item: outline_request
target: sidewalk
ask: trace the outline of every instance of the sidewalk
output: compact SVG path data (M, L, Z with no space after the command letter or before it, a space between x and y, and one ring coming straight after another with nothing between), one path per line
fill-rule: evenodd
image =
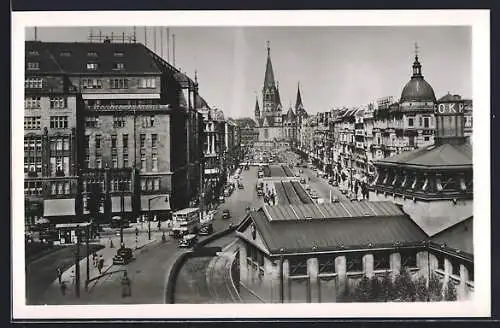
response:
M62 274L61 280L66 286L65 294L63 295L61 286L56 276L53 282L48 288L43 296L44 304L52 305L73 304L86 304L85 300L92 291L92 288L98 283L99 279L94 279L111 270L113 265L113 258L120 246L120 236L108 236L100 238L99 243L106 246L96 253L98 258L102 255L104 260L104 264L100 274L97 268L93 264L91 253L89 257L89 278L90 282L88 286L88 291L85 290L85 286L87 265L87 258L85 257L79 261L80 271L80 298L76 298L75 283L75 265L72 266ZM124 235L124 241L125 247L132 248L135 257L135 251L161 241L161 233L157 231L152 232L150 241L147 234L141 233L137 236L137 244L135 234L131 235ZM110 247L110 240L113 244L113 247ZM115 266L117 270L122 266ZM85 243L81 247L85 248Z

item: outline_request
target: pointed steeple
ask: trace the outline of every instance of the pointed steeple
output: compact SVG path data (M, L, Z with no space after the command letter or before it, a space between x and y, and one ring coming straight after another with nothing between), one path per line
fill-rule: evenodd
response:
M276 84L276 111L281 111L282 109L282 105L280 97L279 88L279 81L277 81Z
M270 56L270 50L269 41L267 41L267 60L266 67L264 84L264 88L274 87L275 85L274 75Z
M413 73L412 78L423 77L421 71L421 65L418 59L418 52L419 48L417 43L415 43L415 60L413 64Z
M254 115L256 119L260 118L260 109L258 99L256 94L256 100L254 112Z
M298 113L302 111L303 110L303 106L301 97L300 88L300 82L298 82L297 96L296 100L295 109L297 112Z

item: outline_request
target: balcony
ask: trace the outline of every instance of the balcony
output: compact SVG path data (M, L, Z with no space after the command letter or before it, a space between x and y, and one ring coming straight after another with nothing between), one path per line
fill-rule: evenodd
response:
M96 105L86 106L86 109L93 111L163 111L171 109L171 105L153 104L149 104L147 105Z

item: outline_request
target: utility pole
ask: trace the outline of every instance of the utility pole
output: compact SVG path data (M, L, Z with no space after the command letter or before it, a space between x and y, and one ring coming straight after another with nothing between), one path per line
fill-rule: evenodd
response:
M77 242L75 256L75 293L76 297L80 298L80 267L79 263L80 259L79 250L80 252L80 228L78 225L75 230Z
M89 259L90 255L89 242L89 225L87 225L86 230L86 256L87 254L86 262L86 274L85 289L87 292L88 288L88 285L90 277L89 267L90 267Z

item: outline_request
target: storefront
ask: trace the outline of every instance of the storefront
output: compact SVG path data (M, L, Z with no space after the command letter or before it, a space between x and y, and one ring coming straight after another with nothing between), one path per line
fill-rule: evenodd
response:
M163 221L171 219L171 211L170 198L168 194L161 194L159 195L141 195L141 210L143 217L148 218L153 221L157 221L158 220Z

